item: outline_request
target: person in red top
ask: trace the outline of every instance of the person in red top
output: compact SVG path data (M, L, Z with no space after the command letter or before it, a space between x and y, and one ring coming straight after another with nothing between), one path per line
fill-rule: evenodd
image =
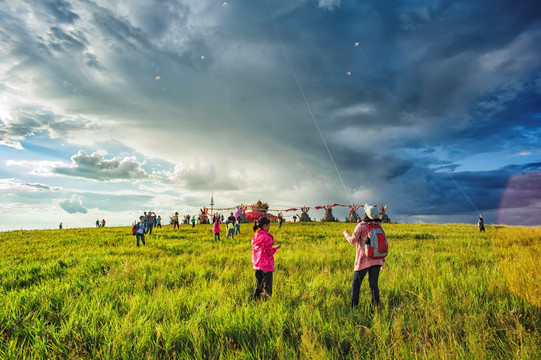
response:
M352 236L346 229L343 233L348 242L356 245L356 255L351 292L351 306L357 306L359 302L359 292L362 281L368 272L368 280L373 304L379 307L380 303L379 289L378 285L379 271L384 267L385 259L375 259L367 257L364 250L364 246L368 238L368 225L381 221L379 218L379 211L377 207L365 204L364 209L365 215L363 220L358 223Z
M255 221L253 230L258 232L252 237L252 261L256 279L256 287L254 291L253 298L257 300L262 297L267 298L272 295L272 285L274 266L274 255L281 246L280 244L276 244L273 237L269 234L270 224L270 220L265 217L261 217L259 221Z

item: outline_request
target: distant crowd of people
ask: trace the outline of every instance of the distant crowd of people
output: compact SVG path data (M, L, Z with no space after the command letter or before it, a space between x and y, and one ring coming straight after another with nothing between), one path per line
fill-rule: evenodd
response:
M208 219L207 215L202 216L194 214L194 215L187 214L182 217L182 222L178 212L174 212L176 213L170 217L170 224L172 224L174 228L180 228L180 224L184 224L193 226L194 228L196 224L208 224Z

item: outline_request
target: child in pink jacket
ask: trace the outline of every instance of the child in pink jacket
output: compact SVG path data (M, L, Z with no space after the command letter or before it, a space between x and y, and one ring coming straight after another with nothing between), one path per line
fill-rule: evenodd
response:
M221 222L219 217L217 217L213 224L213 230L212 230L214 234L214 240L220 240L220 233L221 229L220 228Z
M276 243L273 237L269 234L270 224L270 219L263 217L254 223L253 231L258 230L252 239L252 261L256 279L256 286L253 297L257 301L262 295L266 298L272 295L272 283L274 267L274 254L281 246L279 244L273 247Z

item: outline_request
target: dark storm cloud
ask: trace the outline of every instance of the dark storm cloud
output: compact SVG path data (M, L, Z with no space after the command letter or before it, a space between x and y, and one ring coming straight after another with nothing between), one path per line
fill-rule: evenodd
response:
M137 8L133 9L132 16L137 24L144 32L148 37L156 39L168 35L170 28L175 25L180 25L180 27L184 27L192 15L191 7L178 0L163 0L165 1L153 2L143 2Z
M70 1L56 0L40 1L34 4L35 6L43 8L47 12L53 16L56 22L65 23L72 23L79 19L78 15L72 11L72 7Z
M68 33L58 27L54 26L50 28L51 39L50 42L50 46L56 50L71 53L72 51L81 52L86 49L87 41L83 33L72 32Z
M329 93L341 103L363 88L365 93L378 93L380 106L395 108L396 104L385 90L385 84L397 95L398 103L407 111L415 111L430 118L439 117L443 120L458 110L463 112L474 102L479 91L483 91L483 82L476 84L480 79L474 76L478 67L478 58L487 51L498 50L522 34L534 29L529 29L531 21L519 27L513 16L530 20L535 17L520 15L532 11L532 7L522 3L518 8L513 6L511 18L495 17L495 11L502 13L505 3L500 6L483 3L442 3L439 7L428 10L423 29L404 31L399 28L401 15L416 9L388 7L379 2L371 7L360 9L352 15L346 14L346 4L343 9L323 18L321 26L308 32L294 33L294 25L289 25L291 30L282 23L277 24L295 46L291 50L291 59L299 61L303 58L294 50L305 52L306 57L300 66L300 78L312 79L335 73L342 75L349 70L354 74L348 81L355 82L354 86L344 85L345 81L337 81L335 87L323 89L317 86L308 86L309 97L317 90L316 97L322 97ZM382 124L399 121L397 108L393 117L387 116L379 119ZM324 63L318 55L324 49L337 56L326 56L334 61ZM539 57L538 46L520 49L531 54L534 59ZM502 74L494 73L485 81L495 83L487 89L493 89ZM502 27L509 29L503 41L497 39ZM372 12L380 15L374 19L360 18L361 14L366 15ZM485 8L490 8L491 17L472 15L482 13ZM360 40L360 46L355 49L352 43ZM525 57L523 53L518 53L517 61ZM343 27L331 26L335 23L342 23ZM307 37L305 41L296 41L302 36ZM349 69L344 66L347 61L351 63ZM362 92L358 92L361 97L366 95ZM299 27L303 28L301 19ZM534 11L540 6L536 5Z
M124 51L129 50L134 51L143 47L150 46L147 36L139 29L135 27L125 20L118 17L108 10L101 8L96 8L93 14L94 22L97 27L104 37L105 42L114 49Z
M408 209L404 206L407 202L392 203L395 211L412 215L444 215L448 214L475 213L476 209L480 211L491 209L498 209L505 189L511 179L522 176L521 174L532 174L529 178L529 188L533 191L528 192L526 187L522 190L516 189L524 195L520 198L524 206L539 205L540 198L532 193L540 189L539 185L534 182L541 170L541 163L537 162L521 165L514 165L506 166L496 170L476 172L472 171L464 172L435 172L425 169L412 168L410 176L399 177L385 189L392 189L393 194L399 194L396 198L403 198L402 191L407 191L407 197L411 199L418 199L419 205ZM525 200L529 196L531 200Z
M380 153L377 149L371 149L375 151L364 151L360 150L356 152L350 150L346 151L339 149L339 151L335 151L334 156L339 169L345 169L346 181L351 188L356 188L363 185L370 184L374 181L383 182L387 182L403 175L414 166L411 160L397 157L391 154Z

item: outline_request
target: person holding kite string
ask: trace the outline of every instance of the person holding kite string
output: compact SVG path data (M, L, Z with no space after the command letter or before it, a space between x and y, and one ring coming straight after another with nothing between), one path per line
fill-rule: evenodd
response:
M276 243L273 237L269 232L270 228L270 221L267 217L262 217L254 223L253 231L257 231L252 238L252 261L256 279L256 287L253 294L253 297L256 301L262 297L265 299L272 295L272 291L274 264L274 255L281 245Z
M376 306L380 305L380 300L378 283L379 273L383 267L385 262L384 258L376 259L367 257L365 253L365 245L368 239L369 225L381 222L379 218L379 211L377 207L364 204L364 219L358 223L352 236L346 229L343 233L348 242L356 245L356 254L351 292L351 306L357 306L359 302L359 295L361 283L368 272L368 278L372 302Z
M482 216L480 213L478 223L479 232L485 232L484 221Z

